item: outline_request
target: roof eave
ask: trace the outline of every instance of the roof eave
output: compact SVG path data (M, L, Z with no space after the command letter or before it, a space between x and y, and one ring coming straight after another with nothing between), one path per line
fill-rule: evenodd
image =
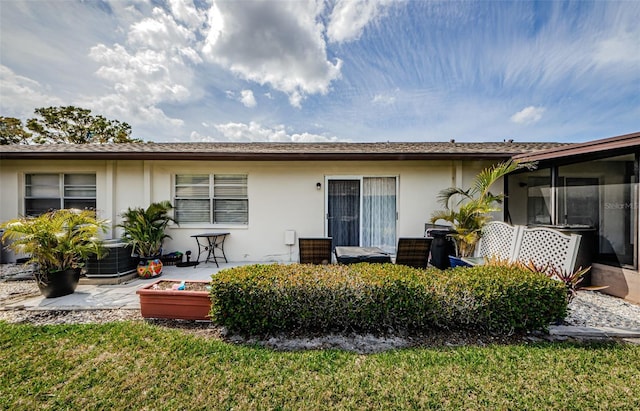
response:
M527 161L547 161L559 159L578 158L585 158L600 154L601 155L614 155L632 150L638 150L640 147L640 132L588 142L586 143L579 143L568 146L528 153L519 154L514 156L514 160Z
M11 159L28 160L171 160L231 161L343 161L366 160L403 161L410 160L486 160L507 159L517 153L476 152L464 153L194 153L158 152L135 152L131 153L111 152L4 152L0 154L0 159L7 160Z

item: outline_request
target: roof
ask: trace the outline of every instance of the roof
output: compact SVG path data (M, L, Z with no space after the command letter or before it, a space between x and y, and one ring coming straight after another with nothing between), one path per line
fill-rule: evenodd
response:
M634 151L640 150L640 132L581 143L579 143L551 148L534 152L524 153L514 156L514 159L524 161L548 161L560 159L567 160L575 160L583 158L599 157L630 153Z
M60 159L163 160L256 160L262 161L329 160L400 160L475 159L479 160L506 159L516 155L534 153L538 151L565 147L567 143L521 143L509 141L505 142L475 143L437 142L403 143L399 142L377 143L189 143L146 143L15 145L0 146L0 159Z

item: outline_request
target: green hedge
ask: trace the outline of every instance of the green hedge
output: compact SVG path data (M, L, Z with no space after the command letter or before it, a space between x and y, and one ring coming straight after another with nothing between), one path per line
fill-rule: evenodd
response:
M565 317L567 305L564 284L520 268L496 267L460 268L442 271L436 269L418 270L398 264L355 264L319 266L294 264L249 265L223 270L212 276L211 296L212 300L211 319L233 331L252 334L286 331L331 332L350 331L361 332L426 331L434 329L466 329L504 332L543 329L551 322Z

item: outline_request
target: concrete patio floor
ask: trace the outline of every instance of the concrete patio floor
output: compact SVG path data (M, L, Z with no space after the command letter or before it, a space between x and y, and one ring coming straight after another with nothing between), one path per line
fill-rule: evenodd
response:
M105 309L131 309L140 310L139 298L136 293L138 289L159 279L168 280L209 280L213 274L223 269L248 264L246 263L220 263L220 267L216 267L214 262L200 264L194 267L187 267L165 266L161 275L151 279L134 278L121 284L87 284L82 280L73 294L55 298L46 298L41 295L5 305L0 302L0 309L10 310L15 309L38 310L82 310Z

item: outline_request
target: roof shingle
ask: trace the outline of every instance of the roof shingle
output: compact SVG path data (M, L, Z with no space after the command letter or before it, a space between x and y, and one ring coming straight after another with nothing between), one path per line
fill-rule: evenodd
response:
M134 143L112 144L61 144L39 145L14 145L0 146L0 159L147 159L240 160L345 160L368 159L386 160L435 159L490 159L503 158L566 146L566 143L520 143L514 142L468 143L444 142L335 143L260 143Z

